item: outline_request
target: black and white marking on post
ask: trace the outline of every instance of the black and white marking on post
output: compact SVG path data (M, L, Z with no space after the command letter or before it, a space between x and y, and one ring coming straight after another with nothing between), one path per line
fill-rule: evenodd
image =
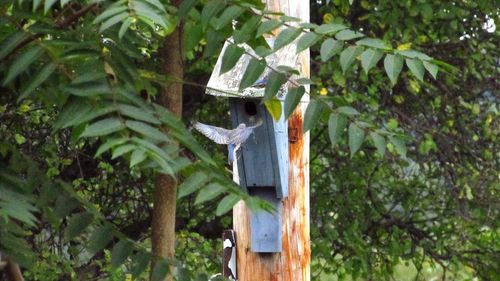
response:
M222 235L223 243L223 276L232 280L237 280L236 256L236 239L234 230L225 230Z

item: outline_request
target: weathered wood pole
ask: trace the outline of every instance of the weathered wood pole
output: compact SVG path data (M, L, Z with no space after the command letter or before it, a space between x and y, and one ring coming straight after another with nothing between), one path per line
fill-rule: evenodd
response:
M309 134L302 132L303 117L308 101L308 95L304 95L302 102L288 120L289 148L289 196L282 200L282 252L274 254L261 254L251 252L250 238L250 214L243 201L239 203L233 208L233 227L237 236L237 275L239 281L310 281L310 261L309 192ZM267 0L268 9L302 19L302 22L309 22L309 1L293 0ZM297 66L305 77L309 77L309 51L304 51L299 56Z

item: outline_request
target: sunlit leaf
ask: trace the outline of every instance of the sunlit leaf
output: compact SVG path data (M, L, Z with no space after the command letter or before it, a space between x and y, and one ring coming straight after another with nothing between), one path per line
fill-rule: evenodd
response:
M272 98L267 100L264 103L265 106L273 118L276 122L280 120L282 113L282 105L280 100L279 100L275 97Z

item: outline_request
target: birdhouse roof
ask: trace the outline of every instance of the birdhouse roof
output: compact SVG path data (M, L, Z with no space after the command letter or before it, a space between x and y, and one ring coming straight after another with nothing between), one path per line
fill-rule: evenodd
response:
M231 39L225 42L225 43L216 63L214 70L207 85L206 94L225 97L238 97L242 98L259 97L263 97L264 93L265 87L249 87L240 92L239 89L239 85L244 73L251 58L256 57L261 58L260 56L256 55L252 48L245 44L238 45L246 50L237 63L231 70L221 75L220 76L220 71L223 55L227 47L232 43ZM285 46L272 54L265 57L268 66L276 70L280 66L295 67L297 59L296 48L296 44L292 43ZM271 69L267 67L259 79L262 79L264 76L269 74ZM265 39L272 48L274 41L274 37Z

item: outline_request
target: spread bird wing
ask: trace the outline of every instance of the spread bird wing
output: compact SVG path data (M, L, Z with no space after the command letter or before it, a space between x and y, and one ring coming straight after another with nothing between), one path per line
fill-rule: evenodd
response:
M263 120L261 119L259 119L257 123L254 125L247 128L254 129L262 125L263 124Z
M231 143L231 130L226 129L201 123L199 122L195 122L197 123L194 123L193 127L208 138L218 144L227 144Z

